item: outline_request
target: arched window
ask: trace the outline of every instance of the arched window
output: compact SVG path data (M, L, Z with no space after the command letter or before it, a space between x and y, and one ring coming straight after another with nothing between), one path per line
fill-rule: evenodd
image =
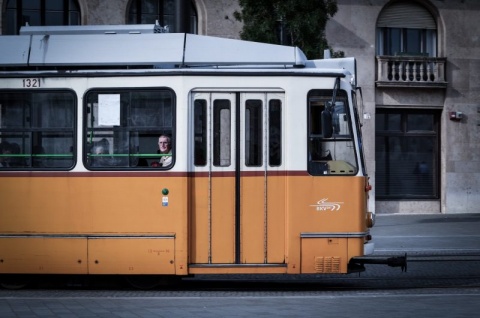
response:
M80 25L81 18L79 5L76 0L6 0L5 14L4 19L4 34L12 35L13 34L18 34L20 27L25 25L27 23L32 26L63 25Z
M177 20L180 15L177 14L178 7L181 2L184 1L190 5L186 8L188 19L188 26L189 33L196 34L197 33L197 16L194 4L192 1L186 0L132 0L128 12L128 24L152 24L158 21L161 26L168 26L170 32L177 32L176 28L178 24Z
M377 51L378 55L410 55L436 57L437 53L436 43L437 29L435 19L427 9L416 3L409 1L397 2L385 8L381 13L377 22Z

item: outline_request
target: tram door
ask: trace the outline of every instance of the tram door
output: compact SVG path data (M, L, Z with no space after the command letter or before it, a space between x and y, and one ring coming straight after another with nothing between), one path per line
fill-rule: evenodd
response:
M271 161L271 152L281 152L281 129L272 129L271 124L278 128L281 124L281 106L284 100L284 93L206 92L193 93L192 133L194 142L192 146L193 157L190 199L190 264L252 264L283 263L285 246L285 204L281 204L285 197L285 183L280 174L269 170L279 171L282 160Z

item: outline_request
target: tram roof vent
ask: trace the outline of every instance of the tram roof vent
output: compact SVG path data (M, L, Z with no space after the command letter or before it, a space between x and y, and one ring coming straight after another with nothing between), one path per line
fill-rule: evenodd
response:
M84 35L91 34L141 34L164 33L169 33L169 27L167 26L163 27L159 25L157 20L157 24L147 24L125 25L79 25L57 26L29 26L28 24L20 28L20 35L69 35L80 34Z
M168 28L152 25L118 25L100 26L102 25L22 27L20 36L0 36L0 50L6 54L0 54L0 67L41 67L45 69L83 69L144 68L163 68L167 69L180 68L213 68L217 67L244 68L304 68L308 62L305 54L297 47L285 46L209 36L181 33L167 33Z

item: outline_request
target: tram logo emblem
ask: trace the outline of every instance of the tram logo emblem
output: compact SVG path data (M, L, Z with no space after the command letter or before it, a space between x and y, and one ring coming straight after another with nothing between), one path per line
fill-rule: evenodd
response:
M341 209L341 205L345 202L328 202L328 198L323 198L318 201L317 204L311 205L309 205L315 207L317 211L338 211Z

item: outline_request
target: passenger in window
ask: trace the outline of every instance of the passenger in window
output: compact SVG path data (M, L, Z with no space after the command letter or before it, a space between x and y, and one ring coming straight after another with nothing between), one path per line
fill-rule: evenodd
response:
M159 153L162 154L161 159L160 157L159 161L155 161L150 165L153 167L166 167L171 165L172 163L172 154L171 143L171 139L169 136L165 135L161 135L159 138L158 144L159 148Z
M136 166L139 167L148 167L148 163L147 159L143 158L139 158L138 157ZM131 165L134 166L135 166L135 164Z
M97 155L108 154L108 148L107 150L104 146L100 145L96 145L98 146L95 146L94 150L94 154Z
M92 166L98 166L96 167L104 166L108 166L110 165L110 161L108 156L104 156L109 154L109 141L104 138L97 143L96 143L94 147L93 148L92 153L94 156L92 158Z
M2 155L0 158L0 167L21 167L26 166L25 158L18 156L7 156L10 155L18 155L21 153L21 149L19 145L16 143L9 143L5 141L0 145Z
M1 153L0 160L0 167L4 168L6 167L10 167L10 163L11 157L7 156L12 153L11 150L10 144L8 142L4 141L5 142L0 143L0 155Z

